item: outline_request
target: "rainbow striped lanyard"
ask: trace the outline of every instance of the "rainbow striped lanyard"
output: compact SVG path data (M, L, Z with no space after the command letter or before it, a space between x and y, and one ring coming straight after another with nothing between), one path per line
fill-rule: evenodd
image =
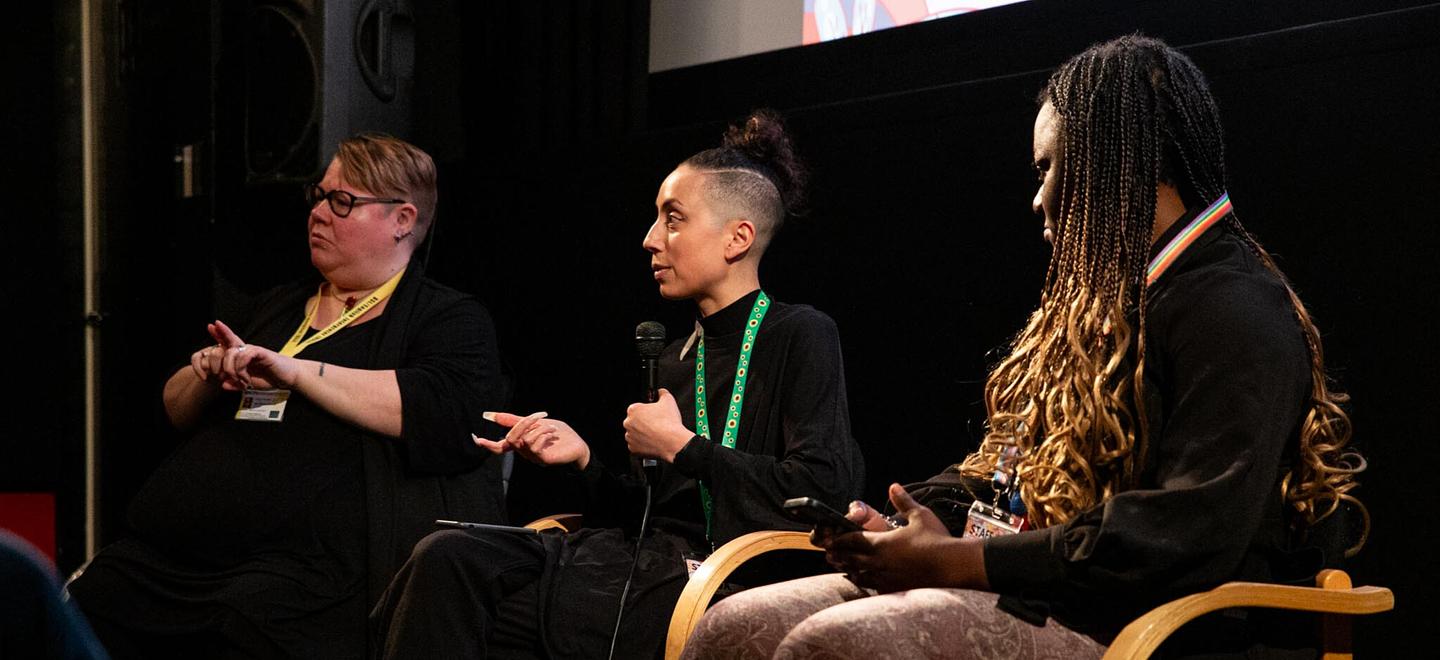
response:
M721 441L722 446L732 449L736 447L736 440L749 369L750 358L760 326L770 305L770 299L762 289L753 305L745 328L727 415ZM705 342L703 331L700 336L696 354L695 389L696 423L698 435L712 441L706 406L705 367ZM706 537L710 540L713 514L713 503L707 486L702 480L699 484L702 504L706 520Z
M1195 217L1191 222L1170 241L1150 263L1147 270L1146 285L1151 285L1175 262L1182 253L1212 226L1230 214L1232 207L1228 193L1227 191Z

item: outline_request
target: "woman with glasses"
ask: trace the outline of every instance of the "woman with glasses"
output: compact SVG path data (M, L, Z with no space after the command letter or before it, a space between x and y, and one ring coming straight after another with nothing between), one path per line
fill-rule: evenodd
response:
M194 433L153 475L130 506L131 537L104 549L68 587L115 657L363 657L365 616L394 571L437 518L499 521L504 511L498 463L471 441L485 410L504 404L492 323L478 301L425 278L413 256L432 224L437 200L432 159L418 148L388 136L364 134L344 141L320 182L309 187L308 245L318 276L264 293L248 318L207 324L212 343L193 352L163 387L164 410L173 426Z

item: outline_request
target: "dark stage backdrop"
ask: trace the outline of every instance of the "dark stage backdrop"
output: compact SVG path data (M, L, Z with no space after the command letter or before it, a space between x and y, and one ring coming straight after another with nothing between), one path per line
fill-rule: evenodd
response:
M1384 658L1410 648L1433 617L1440 576L1428 556L1437 536L1432 467L1440 458L1427 433L1437 354L1430 340L1438 290L1427 259L1437 248L1433 194L1440 176L1439 4L1395 0L1361 3L1117 0L1078 3L1041 0L861 37L646 76L648 1L561 3L439 3L417 18L416 140L441 162L441 208L433 245L431 274L479 296L494 312L519 411L543 410L573 423L609 461L624 452L619 426L637 374L630 332L641 320L661 320L675 337L689 331L692 310L658 299L640 242L653 217L655 187L680 159L716 143L726 123L761 105L784 111L815 171L811 210L781 233L761 273L767 290L781 300L810 303L836 318L844 345L854 429L868 460L867 498L877 501L885 484L932 475L974 446L984 416L979 393L986 369L1035 304L1048 253L1029 207L1035 184L1029 167L1034 98L1050 69L1092 42L1139 30L1185 48L1210 76L1226 123L1233 196L1239 216L1276 254L1325 332L1329 360L1344 387L1353 393L1357 441L1373 462L1361 492L1376 515L1374 537L1352 569L1359 581L1394 587L1399 610L1360 621L1359 651ZM135 63L112 121L126 150L111 155L111 262L106 285L114 305L105 366L106 536L123 534L123 506L169 445L153 413L163 378L203 341L203 323L261 285L304 270L302 208L255 209L255 226L271 229L238 242L219 241L213 220L247 201L211 197L175 202L170 157L178 145L204 141L216 100L202 69L224 59L215 47L225 13L216 0L186 13L140 2ZM560 479L521 465L511 488L513 516L522 519L579 505ZM15 272L54 272L63 241L49 244ZM70 367L53 377L36 368L46 388L68 393L78 372ZM73 434L56 423L27 425L37 433Z
M472 287L491 302L520 384L515 407L571 419L605 453L618 457L626 389L608 385L635 373L628 334L637 321L656 317L676 335L688 331L690 309L657 299L639 243L652 218L655 186L680 159L716 143L725 123L760 105L784 110L816 170L811 213L788 226L761 270L766 289L781 299L811 303L836 318L844 342L854 429L868 459L868 498L878 500L885 485L931 475L975 446L984 416L979 392L988 366L1035 304L1048 253L1029 205L1035 189L1029 163L1035 96L1052 67L1092 42L1139 30L1182 46L1210 76L1226 122L1233 195L1241 218L1276 255L1322 327L1334 373L1355 398L1356 442L1373 461L1361 493L1377 516L1369 548L1351 567L1359 581L1394 587L1400 609L1359 623L1360 651L1389 656L1428 617L1440 578L1427 558L1435 537L1437 496L1424 485L1439 454L1426 440L1423 416L1437 393L1429 378L1438 364L1426 330L1440 293L1425 257L1438 247L1430 192L1440 177L1440 89L1432 82L1440 64L1440 6L1372 2L1363 9L1331 3L1116 2L1030 3L817 47L776 52L650 76L644 131L556 143L552 133L536 133L536 152L487 152L501 126L482 120L467 124L468 166L487 173L463 175L469 210L437 253L442 267L465 264ZM512 500L518 519L565 507L557 481L522 469ZM488 98L510 97L516 90L500 86ZM487 78L470 76L474 89L484 89ZM561 76L541 85L579 83Z

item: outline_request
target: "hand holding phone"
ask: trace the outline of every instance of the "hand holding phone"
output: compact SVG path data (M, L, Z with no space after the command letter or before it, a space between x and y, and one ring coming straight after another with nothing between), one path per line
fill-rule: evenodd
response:
M809 497L789 498L782 505L782 511L790 518L799 522L810 524L818 529L825 529L835 533L843 533L863 530L859 524L845 517L845 515L817 499Z
M865 531L862 526L837 510L814 498L802 497L787 499L782 505L782 511L791 519L810 524L831 533L843 533L855 531ZM874 515L878 516L890 530L905 526L906 520L874 511Z

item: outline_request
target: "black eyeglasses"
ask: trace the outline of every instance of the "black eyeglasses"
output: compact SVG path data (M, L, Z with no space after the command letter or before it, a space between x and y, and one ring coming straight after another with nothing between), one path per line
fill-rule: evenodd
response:
M392 198L378 198L357 196L347 191L336 189L327 192L317 184L311 184L305 187L305 199L312 208L322 200L326 200L335 216L343 218L348 216L356 205L372 203L397 204L407 203L407 200Z

